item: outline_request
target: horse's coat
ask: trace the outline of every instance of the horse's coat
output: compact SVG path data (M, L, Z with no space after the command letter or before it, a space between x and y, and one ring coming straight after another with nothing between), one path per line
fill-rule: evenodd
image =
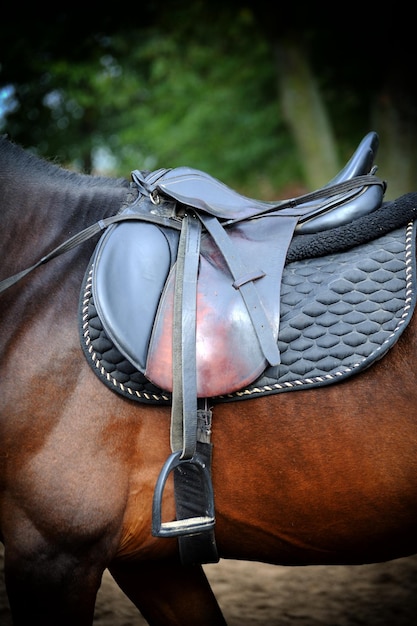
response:
M225 623L200 566L181 566L175 540L151 537L152 490L169 451L170 407L138 405L107 390L92 372L80 348L77 324L77 311L80 288L95 242L89 242L41 267L0 296L0 533L5 546L5 577L13 618L17 625L90 626L102 573L106 567L151 625L214 626ZM213 481L216 511L216 539L220 557L263 561L275 564L349 564L381 561L417 553L417 390L415 368L417 353L417 322L414 317L388 355L363 373L336 385L215 406L213 425ZM114 214L128 198L129 184L124 180L93 178L63 171L0 139L0 252L2 261L0 280L34 263L69 236L103 217ZM173 495L168 485L163 508L167 517L173 514Z

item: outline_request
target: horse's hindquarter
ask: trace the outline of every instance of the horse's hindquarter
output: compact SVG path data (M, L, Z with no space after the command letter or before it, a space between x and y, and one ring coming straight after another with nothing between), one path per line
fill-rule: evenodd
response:
M291 392L243 402L216 406L214 412L213 439L214 443L213 464L218 543L222 556L260 560L275 563L359 563L385 560L411 554L417 550L417 389L414 370L417 353L416 340L417 320L412 320L410 326L387 356L366 371L344 382L313 390Z

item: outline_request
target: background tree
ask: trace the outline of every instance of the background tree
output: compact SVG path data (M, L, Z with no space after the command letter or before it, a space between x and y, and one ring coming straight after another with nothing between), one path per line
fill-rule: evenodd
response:
M140 14L130 10L111 15L85 7L81 15L68 8L27 15L25 20L3 21L0 26L0 88L13 85L12 107L2 126L14 140L43 154L88 171L99 165L120 175L134 168L170 167L185 164L204 169L250 195L269 197L303 186L310 189L321 186L337 173L368 129L376 129L382 139L377 161L381 175L389 181L388 194L395 196L415 188L417 119L413 83L409 69L412 41L403 25L401 46L389 45L394 22L374 19L368 23L362 10L360 20L347 14L345 30L341 21L324 20L316 7L303 3L281 9L275 18L264 0L223 3L198 0L190 5L183 0L150 0L141 4Z

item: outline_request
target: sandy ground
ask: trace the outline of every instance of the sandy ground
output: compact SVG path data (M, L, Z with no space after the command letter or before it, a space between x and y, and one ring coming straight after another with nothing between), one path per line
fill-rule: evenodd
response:
M411 626L417 623L417 555L386 563L361 566L350 566L280 567L255 563L222 560L217 564L206 565L205 569L229 626L392 626ZM145 626L146 622L106 572L97 600L94 626ZM1 572L0 581L0 626L11 626L12 622L5 592L3 576ZM1 549L0 560L3 554Z

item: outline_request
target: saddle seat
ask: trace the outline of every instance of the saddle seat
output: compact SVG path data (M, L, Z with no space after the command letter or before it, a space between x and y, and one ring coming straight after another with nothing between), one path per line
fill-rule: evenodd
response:
M316 232L349 222L380 207L386 185L374 176L373 160L378 144L378 135L369 132L341 173L321 189L299 198L277 202L266 202L247 198L205 173L186 167L147 173L134 171L132 177L140 192L138 200L123 211L125 219L107 229L99 242L92 260L92 288L95 305L106 333L120 352L155 385L168 391L173 391L175 366L183 366L183 387L189 377L196 376L196 396L202 399L233 392L257 379L268 366L277 366L281 360L277 343L280 319L280 284L288 247L294 234ZM182 348L182 357L176 360L175 346Z
M278 209L281 215L292 215L300 212L300 204L303 208L295 231L299 234L315 233L342 225L372 211L381 205L383 194L381 186L364 187L359 180L357 187L347 191L341 190L339 194L330 193L331 188L345 181L375 173L376 169L373 164L378 144L378 136L373 132L366 135L347 164L322 190L297 199L277 201L262 201L246 197L204 172L187 167L178 167L172 170L160 169L146 177L146 189L141 190L145 192L151 189L155 198L159 192L185 205L190 206L210 214L227 223L231 223L255 217ZM133 176L140 188L140 173L134 171Z

